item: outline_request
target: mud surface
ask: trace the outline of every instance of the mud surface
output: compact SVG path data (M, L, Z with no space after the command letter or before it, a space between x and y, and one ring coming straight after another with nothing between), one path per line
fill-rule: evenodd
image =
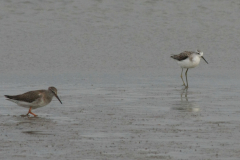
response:
M153 159L178 160L236 160L240 159L240 144L238 140L240 136L240 112L239 53L240 49L239 42L240 33L239 16L239 1L204 1L200 2L184 1L133 0L127 1L98 0L80 1L43 1L7 0L0 2L0 70L1 74L0 83L1 94L0 99L0 159L22 160L29 159L100 159L104 160L117 159L121 160L132 159L140 160ZM26 117L27 109L5 100L4 94L18 94L31 90L46 89L50 86L56 86L62 105L55 99L47 106L32 111L39 117ZM185 50L194 50L199 49L203 51L208 65L202 60L199 66L188 71L189 85L189 90L182 89L180 75L181 70L174 60L170 59L170 54L177 54Z
M181 82L180 78L173 84L166 79L177 79L176 76L168 77L162 79L158 77L150 77L142 75L139 77L136 75L133 83L132 79L125 75L125 83L114 78L114 77L107 79L97 76L102 82L105 79L105 83L96 83L92 84L90 79L80 80L74 84L58 84L60 98L64 104L62 105L55 99L48 106L34 110L34 113L39 114L37 118L20 116L27 113L27 109L18 106L1 98L1 133L0 137L1 141L1 151L0 157L4 159L78 159L76 158L85 159L227 159L231 156L233 160L239 158L239 147L240 143L237 140L240 134L240 129L239 116L240 112L239 105L239 84L234 84L229 86L225 86L220 83L201 85L201 81L197 81L195 77L191 77L191 83L193 86L186 91L181 89ZM31 88L36 88L39 86L21 86L16 89L12 86L8 86L2 91L5 93L17 93L29 90ZM113 80L111 84L109 79Z

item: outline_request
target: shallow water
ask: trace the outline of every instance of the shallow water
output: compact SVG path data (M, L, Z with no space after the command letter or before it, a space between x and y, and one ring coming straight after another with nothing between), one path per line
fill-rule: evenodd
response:
M239 101L240 97L239 66L239 5L239 1L209 1L199 2L185 1L177 2L173 1L143 0L119 1L98 0L86 1L63 1L59 2L47 1L0 1L0 55L1 87L0 108L0 159L139 159L188 159L212 159L240 159L238 137L240 136ZM55 86L62 101L62 106L56 98L47 106L34 110L38 117L26 117L27 109L5 100L4 94L19 94L30 90L41 89L46 89L50 86ZM183 51L201 49L209 65L202 61L199 66L188 71L189 90L182 90L180 75L181 69L170 57L171 54L177 54Z
M201 85L201 81L197 81L194 77L189 78L189 83L193 86L186 91L181 88L181 80L179 76L171 76L163 78L157 77L150 77L147 75L134 75L134 78L126 74L121 80L116 75L100 76L96 73L90 78L80 79L70 84L64 82L58 83L57 88L60 88L58 93L63 103L63 106L55 99L47 106L33 111L40 117L21 117L20 115L27 113L27 109L16 106L16 105L1 98L1 137L1 157L4 158L8 157L15 158L31 158L38 159L45 158L56 159L74 158L93 159L204 159L227 159L231 157L239 158L239 152L238 148L239 144L237 140L240 133L239 124L239 93L239 84L224 87L222 84L224 80L218 80L219 84L209 84ZM16 89L12 86L5 87L4 93L19 93L39 86L20 86ZM97 78L103 83L92 83ZM214 81L214 77L209 79ZM168 79L174 83L169 83Z

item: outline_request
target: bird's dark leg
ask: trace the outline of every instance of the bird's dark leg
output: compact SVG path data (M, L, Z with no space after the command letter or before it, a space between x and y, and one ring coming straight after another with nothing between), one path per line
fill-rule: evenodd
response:
M183 86L186 86L183 79L182 75L183 71L183 67L182 69L181 76L180 76L183 82Z
M185 73L187 85L186 88L188 88L188 82L187 77L188 67Z
M27 115L30 113L30 114L34 115L35 118L37 115L31 112L32 107L30 107L28 112Z

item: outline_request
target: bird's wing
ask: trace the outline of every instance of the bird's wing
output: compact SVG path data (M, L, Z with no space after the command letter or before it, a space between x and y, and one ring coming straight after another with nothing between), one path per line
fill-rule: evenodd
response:
M185 51L177 55L173 55L170 57L179 61L181 61L186 59L194 52L190 51Z
M23 101L31 103L42 97L42 94L40 93L44 92L42 90L38 90L38 92L34 91L30 91L23 94L10 96L11 95L5 95L5 97L11 99L19 101Z

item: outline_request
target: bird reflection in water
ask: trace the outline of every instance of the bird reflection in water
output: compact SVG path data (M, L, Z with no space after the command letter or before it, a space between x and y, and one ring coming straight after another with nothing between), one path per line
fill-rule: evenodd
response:
M196 103L189 101L188 96L189 92L188 94L188 89L186 88L182 90L181 91L180 93L181 97L181 101L178 101L175 105L175 106L171 108L174 110L178 110L184 112L198 112L200 110L199 107Z

